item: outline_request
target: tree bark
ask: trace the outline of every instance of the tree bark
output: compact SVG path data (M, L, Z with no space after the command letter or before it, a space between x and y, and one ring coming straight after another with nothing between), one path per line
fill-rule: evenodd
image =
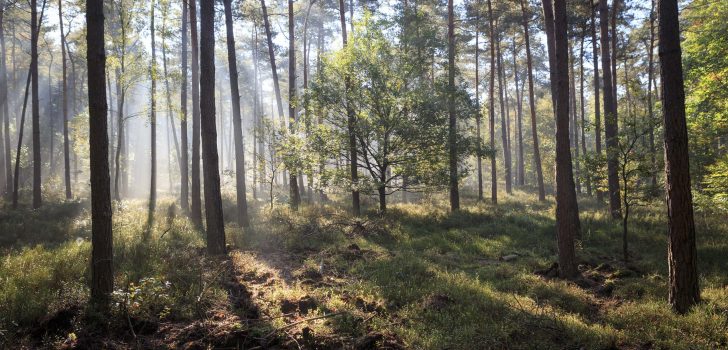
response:
M162 51L164 80L166 97L167 111L167 117L169 125L167 139L168 149L169 151L169 133L172 133L172 138L175 148L175 158L180 169L180 175L182 172L182 164L180 152L180 146L178 141L176 127L174 121L174 108L172 104L170 82L168 71L167 48L166 42L167 20L169 12L169 7L163 9L163 18L162 29L163 33L162 40ZM170 176L170 191L173 191L173 186L171 166L168 166L168 172ZM169 154L167 159L171 159L171 154Z
M190 216L194 224L202 229L201 189L200 172L200 126L201 122L200 109L200 79L199 58L198 50L199 46L197 24L197 15L196 0L188 0L189 8L189 19L192 59L191 68L192 72L191 76L192 92L192 149L191 172L190 201L191 212Z
M288 70L289 76L289 130L293 135L296 131L296 107L297 103L296 90L296 62L295 39L295 21L293 11L293 0L288 0L288 25L289 47L289 68ZM297 172L301 169L289 169L290 206L292 210L297 210L301 200L300 195L297 177Z
M25 114L26 114L31 78L31 73L29 68L26 82L23 105L20 118L18 130L18 136L15 160L15 164L13 180L12 206L14 210L18 208L19 193L18 194L19 186L19 178L20 160L21 150L25 125Z
M598 62L600 57L597 45L598 45L597 39L596 22L596 6L591 12L591 25L593 66L594 72L594 102L595 118L594 122L595 128L595 149L598 156L602 156L602 131L600 103L600 83L599 66ZM603 194L597 184L596 189L597 201L602 202Z
M669 276L669 301L675 311L682 314L687 312L691 306L701 301L698 283L696 243L689 166L688 137L685 110L685 98L681 57L680 35L677 0L659 0L658 10L659 26L659 54L665 137L664 141L669 243L668 248Z
M554 32L554 16L552 0L542 0L543 11L544 15L544 23L547 45L547 51L549 62L549 74L551 83L550 85L550 89L552 100L552 107L555 113L556 109L557 97L556 99L557 94L556 87L553 82L557 82L557 77L555 76L556 70L552 68L557 65L555 55Z
M533 143L533 147L534 167L536 171L538 187L538 191L539 201L546 201L545 192L539 143L537 128L537 123L534 90L534 83L532 57L530 43L528 14L526 8L527 0L520 0L523 18L524 36L526 51L529 95L529 106L531 118L531 127Z
M350 169L352 188L352 211L355 216L359 216L361 213L360 202L360 196L358 186L358 164L355 132L356 122L356 115L351 105L347 100L346 112L347 110L347 123L349 143ZM339 0L340 21L341 25L343 46L346 47L347 45L346 20L345 15L344 0ZM345 77L345 87L347 94L350 92L350 77ZM452 206L452 185L451 187L451 208Z
M31 91L32 113L32 136L33 176L33 184L32 205L34 209L40 208L42 204L41 185L41 155L40 132L39 88L38 75L38 46L39 28L41 24L38 20L37 7L37 0L31 0L31 61L30 65L31 75Z
M617 134L617 115L614 92L612 85L613 81L611 66L611 59L609 45L610 40L609 36L607 0L600 0L600 16L602 60L602 68L604 75L604 88L605 130L607 154L608 189L610 202L610 211L613 218L619 218L621 215L621 206L618 173L617 154L618 143Z
M150 131L151 135L150 144L151 155L150 180L150 189L148 209L147 227L144 234L144 239L148 239L153 230L154 214L156 207L156 191L157 169L156 131L156 73L157 75L156 60L155 29L155 1L151 0L150 3L151 10L150 14L151 48L151 55L150 72L151 80L150 103Z
M70 171L70 149L68 131L68 98L66 48L63 20L62 0L58 0L59 16L59 23L61 44L62 78L62 105L63 127L63 139L64 161L64 175L65 193L66 199L71 199L72 197ZM3 45L3 56L4 54L4 43ZM1 30L0 32L0 36L2 36ZM3 72L3 77L5 76Z
M180 137L180 148L181 152L180 167L181 171L180 178L180 202L183 212L189 213L189 167L188 144L187 125L188 111L187 107L188 91L188 7L183 4L182 7L181 59L182 81L180 96L181 115L180 128L181 126Z
M490 44L490 70L489 93L489 138L491 150L495 150L495 100L494 96L495 74L496 65L495 58L496 58L495 49L494 19L491 0L488 0L487 3L489 15L489 36L491 41ZM496 159L493 154L491 157L491 201L493 204L497 204L497 174Z
M449 157L449 181L450 203L451 211L458 210L460 206L459 199L458 176L457 131L457 122L455 106L455 46L454 17L453 0L448 0L448 88L449 92L448 97L448 112L449 116L448 133Z
M507 195L512 193L512 184L511 180L512 170L512 163L508 129L507 120L507 97L504 96L506 89L504 75L504 68L502 62L502 57L500 47L500 35L497 34L496 40L493 41L496 47L496 56L499 92L499 102L501 118L501 133L504 158L504 177Z
M3 121L4 140L3 138L4 153L5 181L5 190L6 198L10 199L12 190L13 179L11 159L10 127L9 126L10 122L8 94L8 87L5 37L4 30L4 20L5 4L3 0L3 3L0 7L0 53L2 56L0 75L0 107L3 113Z
M231 0L223 0L225 13L227 44L229 73L230 79L231 97L235 147L236 190L238 224L242 227L247 228L250 226L246 193L247 186L245 181L246 174L244 156L244 145L240 107L240 96L238 82L238 76L234 37L233 32L233 24L231 4Z
M569 148L569 55L567 29L567 21L566 0L554 0L554 33L555 59L556 65L550 69L555 70L557 81L551 83L557 90L556 107L556 217L559 263L559 273L561 278L573 278L578 274L575 259L574 237L578 236L580 228L577 203L571 163L571 154ZM545 4L551 0L544 0Z
M261 0L261 4L264 24L266 34L269 58L274 86L274 90L276 98L277 105L279 118L283 118L284 113L283 108L282 100L280 91L279 82L275 59L274 47L267 10L265 3L265 0Z
M522 120L522 96L523 92L519 89L519 75L517 59L518 54L517 49L515 35L513 41L513 60L514 74L516 98L516 113L518 152L518 158L516 182L518 186L525 186L525 167L523 143Z
M207 245L208 253L212 255L225 254L226 249L220 186L218 155L216 141L217 137L215 122L215 102L214 21L214 0L201 0L200 7L201 30L200 51L200 100L204 181L205 213L207 228Z
M477 152L477 168L478 190L478 200L483 201L483 183L482 160L482 134L481 130L482 118L480 100L480 93L479 86L480 88L479 69L479 55L480 47L479 43L480 29L479 25L480 23L480 3L478 0L478 12L475 23L475 71L476 107L477 111L476 116Z
M655 0L651 0L650 21L650 29L648 53L648 82L647 97L648 117L651 123L654 119L653 106L653 99L652 92L653 88L654 64L654 50L655 36L654 32L655 14ZM654 132L654 128L649 128L649 146L651 167L652 171L651 180L651 184L653 188L657 187L657 175L656 153Z
M103 0L86 0L88 83L89 117L90 173L91 185L92 227L91 278L91 302L97 310L106 313L109 309L110 296L113 291L113 246L111 201L108 154L107 110L104 82L106 61L104 43L104 25Z
M586 156L587 152L585 129L586 123L585 106L584 81L585 83L584 74L584 44L586 33L586 26L583 30L580 43L580 103L581 125L580 127L581 131L581 142L582 154ZM587 172L585 175L585 181L587 193L590 197L592 195L591 178L590 174Z

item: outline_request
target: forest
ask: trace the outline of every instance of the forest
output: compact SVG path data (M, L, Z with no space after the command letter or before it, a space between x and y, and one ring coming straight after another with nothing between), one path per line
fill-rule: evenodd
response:
M0 349L728 349L728 0L0 0Z

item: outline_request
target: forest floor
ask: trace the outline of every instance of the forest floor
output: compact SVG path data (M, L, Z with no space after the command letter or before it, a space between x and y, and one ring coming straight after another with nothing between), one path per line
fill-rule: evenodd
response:
M254 205L253 230L244 233L226 215L229 255L219 258L206 257L203 236L165 200L159 202L154 233L146 243L141 237L146 214L143 202L128 201L115 206L114 223L116 286L111 320L86 312L90 226L88 202L53 202L38 210L0 211L0 348L44 348L299 349L503 349L648 349L653 348L704 349L728 348L728 224L720 214L697 211L698 251L703 302L685 316L674 315L667 304L666 230L664 210L660 204L638 208L630 225L630 262L622 261L621 223L608 218L605 207L585 197L580 201L582 236L577 245L581 276L571 282L556 278L552 264L556 261L553 202L538 203L532 195L519 192L501 199L498 206L467 200L462 211L449 214L446 204L433 199L419 204L393 204L384 216L372 211L356 219L334 205L309 205L294 214L281 205L271 212L263 202ZM225 213L233 213L231 201L225 201Z

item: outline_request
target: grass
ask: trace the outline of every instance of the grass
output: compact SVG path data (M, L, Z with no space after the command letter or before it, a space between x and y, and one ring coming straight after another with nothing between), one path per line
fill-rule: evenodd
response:
M728 245L728 226L717 214L697 215L699 267L703 302L683 317L671 312L667 303L666 231L664 210L659 203L636 210L631 226L630 263L621 262L621 228L599 203L585 197L580 200L582 236L576 247L582 274L600 282L590 289L572 282L538 276L533 270L544 269L556 260L553 203L538 203L531 194L519 192L512 196L500 198L498 206L467 200L463 210L452 214L437 197L426 204L393 204L383 217L372 211L357 219L335 206L305 206L296 214L279 205L272 211L254 204L253 231L244 233L234 225L234 214L226 218L231 253L225 262L204 257L204 239L183 216L170 214L170 202L159 203L155 231L149 243L141 240L145 211L142 202L126 202L116 208L114 218L117 316L130 319L132 329L145 320L155 324L190 324L199 320L225 319L259 344L270 345L274 338L281 347L338 348L337 344L355 345L373 338L381 346L423 349L471 349L476 348L553 349L663 348L690 349L728 347ZM24 211L4 213L0 225L18 234L17 244L5 245L0 272L0 343L16 338L34 342L31 330L75 299L82 306L87 295L88 217L85 203L48 204L46 215ZM47 232L34 240L25 228L30 224ZM55 346L69 339L65 334L42 341ZM229 280L239 281L244 291L232 293ZM85 326L78 317L71 331L81 334ZM612 294L602 295L596 291L601 286L612 286ZM122 322L123 343L132 344ZM214 342L187 334L188 340ZM502 261L506 255L517 255L514 260Z

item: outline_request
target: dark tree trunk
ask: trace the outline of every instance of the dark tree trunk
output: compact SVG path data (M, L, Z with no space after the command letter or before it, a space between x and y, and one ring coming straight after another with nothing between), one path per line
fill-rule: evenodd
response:
M584 28L582 33L580 45L580 101L581 127L580 125L581 133L581 142L582 154L586 156L587 152L586 139L585 132L586 120L585 111L584 76L584 44L586 33L586 28ZM588 170L584 170L586 171L585 178L585 182L588 196L592 196L591 180L591 176L588 172Z
M489 15L489 23L490 53L490 70L489 93L489 140L491 150L495 150L495 102L494 93L496 61L495 46L494 19L491 0L488 0L487 3ZM491 157L491 202L497 205L497 175L496 158L493 154Z
M2 59L0 71L0 108L2 108L3 116L3 125L4 137L3 141L4 151L4 160L3 164L6 183L5 184L5 193L8 199L11 195L13 179L11 159L10 126L9 128L10 120L8 94L8 87L6 53L4 26L4 13L5 7L0 8L0 54L2 55Z
M659 0L658 10L659 26L659 54L665 135L665 163L669 240L668 251L669 273L669 301L675 311L685 313L700 300L700 295L698 283L696 241L689 168L688 138L685 111L685 98L681 57L680 35L677 0Z
M248 214L248 207L246 195L245 169L244 154L244 145L240 107L240 98L234 36L233 33L233 24L231 4L231 0L224 0L227 42L228 59L230 82L233 120L235 147L236 190L238 224L242 227L246 228L250 226Z
M478 200L483 201L483 183L482 160L482 134L481 130L482 118L480 100L480 93L479 86L480 88L479 69L479 54L480 48L479 44L480 28L479 26L480 22L480 4L478 1L478 12L475 25L475 38L476 42L475 51L475 73L476 105L477 110L476 117L477 151L477 168L478 190Z
M609 45L610 39L609 37L607 0L600 0L601 54L602 52L602 70L604 74L604 88L605 130L607 154L608 189L610 202L610 210L613 218L619 218L621 215L621 206L618 173L617 154L618 143L617 134L617 113L614 92L612 84L613 80L611 66L611 59Z
M601 156L602 152L602 129L600 103L600 84L599 67L598 62L600 57L597 45L598 45L597 39L595 7L591 12L591 25L593 66L594 72L594 102L595 118L594 122L595 128L595 149L598 156ZM603 195L601 190L597 187L596 192L598 201L601 202Z
M200 75L198 51L199 46L197 26L197 15L196 0L189 0L189 17L192 60L191 66L192 102L192 153L191 168L190 207L191 211L190 216L192 220L198 227L202 228L202 215L200 169Z
M264 24L266 34L269 58L274 86L274 91L275 93L279 117L283 118L284 114L282 100L280 90L275 58L274 47L267 10L267 8L265 4L265 0L261 0L261 4Z
M40 208L42 204L41 187L41 156L40 133L39 89L38 74L38 46L39 28L41 24L38 20L37 7L37 0L31 0L31 61L30 65L31 75L31 90L32 112L32 136L33 176L33 186L32 205L34 209Z
M151 10L150 14L151 48L151 57L150 72L151 80L150 103L150 130L151 134L150 147L151 153L150 190L148 208L147 228L145 229L144 239L148 239L153 230L154 214L156 206L156 191L157 169L156 131L156 73L157 75L156 60L155 29L155 1L153 0L150 3Z
M533 148L534 166L536 171L539 197L539 201L545 201L545 192L542 169L538 134L537 129L537 124L534 91L534 83L532 57L530 43L528 13L526 8L527 4L526 0L521 0L521 6L523 18L524 36L526 51L529 97L529 106L531 118L531 127L533 143Z
M106 313L109 309L110 295L113 291L113 248L111 200L108 155L107 113L106 94L104 83L106 61L104 45L104 25L103 0L86 0L88 83L90 166L92 218L91 286L91 301L97 310Z
M63 127L63 140L64 162L64 174L65 194L67 200L72 198L70 170L70 149L68 131L68 97L67 74L66 49L63 21L63 17L62 0L58 0L59 16L59 21L61 45L62 77L62 105ZM3 56L4 54L4 43L3 45ZM0 29L0 37L2 33ZM3 72L3 78L5 75Z
M180 148L181 152L180 167L180 202L183 212L189 213L189 167L188 144L187 124L188 112L187 106L188 82L188 7L183 5L182 8L181 58L182 74L182 82L180 96L181 114Z
M162 29L165 34L163 35L162 40L163 72L165 79L164 79L167 110L167 117L169 125L167 139L168 150L171 152L169 145L169 134L171 133L173 142L175 147L175 158L180 168L180 175L182 172L182 164L180 152L180 146L178 141L176 128L175 124L174 109L172 104L170 82L168 71L167 46L166 44L167 20L169 8L164 9ZM173 187L171 166L168 166L168 171L170 178L170 191L172 191ZM168 160L171 159L171 154L168 155Z
M566 0L554 0L554 41L556 66L551 67L551 70L556 70L557 81L551 83L556 86L557 95L556 103L556 211L559 264L559 273L561 278L573 278L578 274L575 259L574 237L578 236L580 227L575 189L572 170L571 154L569 148L569 54L568 45ZM545 4L551 0L544 0Z
M200 5L200 16L201 22L200 39L200 100L204 181L205 213L207 228L207 245L208 253L212 255L225 254L226 249L220 186L218 155L216 142L217 138L215 122L215 88L214 35L214 0L201 0Z
M504 83L504 68L502 62L502 57L500 47L500 35L497 35L496 40L494 41L496 48L496 55L498 76L499 96L499 102L501 118L501 129L504 160L504 177L506 188L506 193L511 195L512 191L511 175L512 167L511 154L507 121L507 99L504 95L507 88Z
M123 72L125 68L124 58L122 54L121 61L121 69L117 68L115 72L116 78L117 104L117 125L118 131L117 142L117 146L114 163L115 161L114 192L114 198L117 202L121 200L120 189L120 176L122 169L122 165L121 158L124 153L125 140L124 112L123 114L125 99L125 90L122 86L121 81Z
M516 98L516 105L517 111L516 115L518 151L517 175L516 182L518 186L525 186L525 167L523 143L522 120L522 99L523 91L519 89L519 75L517 59L518 54L516 44L516 40L514 35L513 44L513 60L514 74Z
M360 201L360 196L358 186L358 164L355 132L356 122L356 118L355 111L351 105L347 100L347 123L349 143L350 169L352 188L352 213L357 216L361 214ZM346 21L345 16L344 0L339 0L340 21L342 30L342 35L343 47L347 46ZM350 89L350 80L347 76L345 79L345 87L348 96ZM452 185L451 187L451 208L452 206Z
M449 161L449 180L450 202L451 211L458 210L460 206L458 182L458 167L457 140L457 122L455 106L455 46L454 17L453 0L448 0L448 84L449 88L448 105L449 122L448 129Z
M555 54L554 30L554 16L552 0L542 0L543 11L544 15L544 23L547 45L547 51L549 62L549 74L551 83L550 85L550 89L552 100L552 107L555 113L556 108L557 98L556 99L557 93L555 83L557 80L556 71L553 67L557 65Z
M296 133L296 107L297 103L296 90L296 68L295 33L294 29L295 25L295 21L293 13L293 0L288 0L288 25L289 47L289 122L289 129L291 133ZM297 172L301 169L289 169L290 206L292 210L297 210L301 200L300 195L297 177Z
M576 76L574 68L575 60L571 47L569 45L569 59L570 81L570 100L571 105L570 109L572 129L570 139L574 155L573 161L574 169L574 180L577 193L581 193L580 172L579 156L580 158L579 140L578 115L576 105Z
M17 209L19 196L18 189L19 191L19 178L20 160L21 150L25 125L25 114L26 114L31 78L31 74L29 69L26 82L23 104L18 129L18 139L15 157L15 164L13 180L13 184L12 205L14 209Z

